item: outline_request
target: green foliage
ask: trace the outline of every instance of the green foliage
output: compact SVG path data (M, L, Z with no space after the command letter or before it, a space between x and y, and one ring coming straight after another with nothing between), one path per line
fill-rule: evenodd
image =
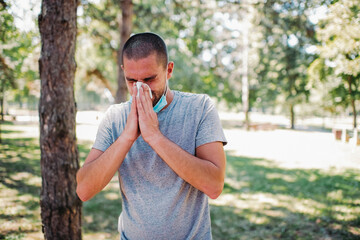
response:
M153 31L163 36L168 46L170 60L175 62L175 69L173 77L170 81L172 88L184 91L199 92L204 92L214 96L214 87L216 87L216 79L210 67L205 65L201 58L203 51L213 44L214 38L211 31L213 27L209 20L213 14L212 9L210 9L200 1L179 1L161 2L148 0L146 1L135 2L134 9L134 32Z
M320 56L319 57L326 64L318 71L325 71L326 77L331 77L332 73L343 80L339 82L330 92L333 97L334 103L341 104L345 107L349 106L352 101L360 100L360 23L360 6L360 2L357 0L351 0L349 1L337 1L329 6L328 13L323 21L321 22L320 27L317 32L317 36L321 44L319 47Z
M360 0L348 0L350 1L339 0L329 5L327 13L325 17L320 23L316 33L320 43L318 47L319 53L319 58L312 63L309 73L312 78L322 81L326 80L330 86L329 93L332 99L333 104L340 105L345 109L352 105L354 120L354 128L356 125L356 102L360 100L360 23ZM336 80L336 78L341 80Z
M35 81L38 79L38 69L37 64L38 58L39 38L36 32L33 31L23 32L16 28L14 21L14 17L9 13L11 4L7 3L7 7L0 10L0 21L1 25L0 32L0 84L1 93L0 91L1 98L5 97L2 93L7 91L9 96L7 100L13 100L21 104L24 103L30 103L35 106L39 95L39 88L38 90L39 83Z
M75 83L76 94L80 100L87 97L82 90L83 86L88 92L95 92L101 97L106 83L112 92L116 90L117 62L117 52L120 40L120 32L118 22L119 17L121 13L118 1L107 0L96 4L89 1L82 1L82 5L79 6L78 15L78 30L76 54L77 68ZM96 75L90 73L96 71L102 75L102 80Z
M15 82L16 74L16 67L17 69L16 63L18 55L16 50L20 46L16 45L16 41L19 37L19 33L14 25L14 19L12 15L8 13L7 8L3 8L0 12L0 21L1 25L0 32L0 41L1 45L0 50L0 83L1 95L4 90L11 88L16 88L16 80Z
M309 10L314 5L314 1L306 0L299 0L297 1L268 1L257 7L257 16L254 20L260 22L259 31L262 37L258 48L259 60L258 65L255 69L255 78L258 79L258 91L261 105L265 102L273 106L277 103L285 106L294 105L307 101L310 93L307 87L309 81L307 77L306 70L314 58L314 55L308 52L307 48L315 43L314 32L315 25L309 19Z
M328 9L328 13L323 21L320 23L320 27L317 32L318 39L322 43L319 48L321 57L331 62L336 75L347 75L356 76L360 74L360 17L360 0L340 0L330 5Z
M175 69L173 77L169 83L173 89L195 92L204 92L214 96L222 96L222 87L227 86L225 81L215 73L216 65L204 62L201 55L206 51L213 48L216 40L212 30L216 27L217 22L210 21L216 9L216 5L209 7L200 1L176 1L162 2L150 0L134 1L133 33L151 31L163 36L168 46L170 60L175 62ZM104 0L97 4L83 0L81 8L83 12L79 17L79 32L77 50L77 60L78 64L76 90L85 84L88 91L97 91L100 95L103 88L94 87L103 85L93 76L89 76L88 72L97 68L110 83L112 87L116 88L117 65L116 58L120 40L120 30L119 22L121 11L118 1Z

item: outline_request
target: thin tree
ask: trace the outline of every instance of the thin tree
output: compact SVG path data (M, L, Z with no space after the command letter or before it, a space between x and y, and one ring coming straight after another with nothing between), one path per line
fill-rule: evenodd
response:
M73 88L76 65L74 57L77 30L76 19L78 0L43 0L40 14L38 18L41 37L41 56L39 60L39 67L41 82L41 94L39 106L41 162L42 183L40 203L41 207L41 215L45 239L81 239L81 203L76 194L76 173L79 167L78 158L78 152L76 142L75 125L76 107Z
M121 40L117 55L118 73L118 78L117 80L118 84L118 88L116 94L116 100L115 98L116 103L118 103L126 101L127 95L127 89L125 81L123 72L121 68L121 52L124 45L126 41L130 36L132 29L133 4L131 0L120 0L121 7L122 13L122 20L120 24Z

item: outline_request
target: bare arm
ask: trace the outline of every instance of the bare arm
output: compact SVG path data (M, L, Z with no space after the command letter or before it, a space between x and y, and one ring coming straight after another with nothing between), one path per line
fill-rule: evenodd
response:
M148 143L169 166L181 178L213 199L215 199L221 194L224 183L226 160L222 142L213 142L199 146L196 150L196 157L187 152L161 134L157 138Z
M82 201L86 201L90 199L103 189L110 181L121 165L126 155L130 149L134 141L138 138L139 134L138 119L137 115L135 95L132 96L134 100L131 106L131 110L124 130L117 140L104 152L96 149L92 149L87 157L83 166L79 170L76 177L77 181L77 194ZM136 95L136 90L132 92Z
M103 189L110 181L122 163L128 151L130 150L132 143L124 138L125 137L120 136L105 152L93 148L90 152L83 165L78 172L76 177L77 181L77 193L79 197L82 201L86 201L90 199Z
M163 135L159 129L157 116L152 109L152 107L149 94L140 89L141 93L137 100L137 108L139 115L139 126L143 138L153 149L168 165L175 172L184 180L210 197L214 199L218 197L221 193L223 188L224 182L226 159L222 142L213 142L199 146L196 150L195 157L181 148Z

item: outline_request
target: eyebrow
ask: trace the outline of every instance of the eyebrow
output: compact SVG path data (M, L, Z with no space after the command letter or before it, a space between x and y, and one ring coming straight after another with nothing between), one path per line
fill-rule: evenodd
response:
M156 75L154 75L144 78L143 81L148 81L156 78L157 77L157 73ZM139 81L137 79L129 78L130 77L125 77L127 81Z

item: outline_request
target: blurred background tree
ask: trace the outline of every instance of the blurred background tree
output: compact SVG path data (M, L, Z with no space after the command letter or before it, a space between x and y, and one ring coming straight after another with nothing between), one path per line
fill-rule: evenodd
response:
M310 93L307 87L308 79L306 73L307 69L314 58L314 54L307 49L315 44L315 26L309 19L311 12L309 11L314 5L314 1L308 0L300 0L296 1L267 1L263 4L259 3L257 12L260 31L261 35L258 49L259 63L255 70L258 81L257 88L257 101L268 107L277 106L281 106L289 113L291 126L292 130L295 125L295 106L300 103L307 101Z
M359 46L358 28L359 24L359 0L343 1L317 0L301 0L291 1L275 0L259 1L177 0L156 1L152 0L133 0L131 5L133 13L131 33L151 31L163 36L168 46L170 59L175 62L175 72L169 83L172 89L208 94L232 111L259 112L275 114L286 114L289 118L289 126L294 128L296 116L316 115L320 116L349 113L354 116L354 126L356 125L357 105L359 98ZM124 26L123 21L122 1L114 0L82 0L78 8L78 31L76 57L78 65L75 82L75 93L79 110L104 109L109 104L127 99L124 86L119 86L119 81L122 77L119 69L118 52L121 48L121 32ZM29 102L38 100L39 77L36 71L25 73L21 70L22 77L7 78L7 89L17 86L16 90L7 92L8 102L28 106ZM18 43L25 42L29 44L27 52L16 57L18 66L20 56L24 58L22 69L36 69L37 63L30 59L39 55L39 38L36 30L26 31L27 36L13 25L14 29L9 30ZM7 12L10 16L15 14L3 8L2 12ZM8 6L16 0L5 2ZM336 31L340 26L343 31ZM22 35L25 40L19 41ZM121 88L122 93L116 96Z
M0 32L0 94L1 121L4 119L4 106L6 94L11 95L18 101L20 105L24 104L28 107L28 103L33 103L37 104L37 99L29 93L34 86L33 85L34 80L38 78L38 71L32 61L33 56L36 46L36 35L32 32L22 32L15 26L14 17L11 13L10 9L12 4L3 2L0 6L0 21L1 25Z
M360 97L360 0L338 0L329 5L326 16L319 24L317 31L317 37L320 43L318 48L319 52L318 58L312 63L310 75L317 80L328 81L330 87L328 93L334 106L341 106L343 110L349 107L351 108L353 119L353 128L357 128L357 108Z

